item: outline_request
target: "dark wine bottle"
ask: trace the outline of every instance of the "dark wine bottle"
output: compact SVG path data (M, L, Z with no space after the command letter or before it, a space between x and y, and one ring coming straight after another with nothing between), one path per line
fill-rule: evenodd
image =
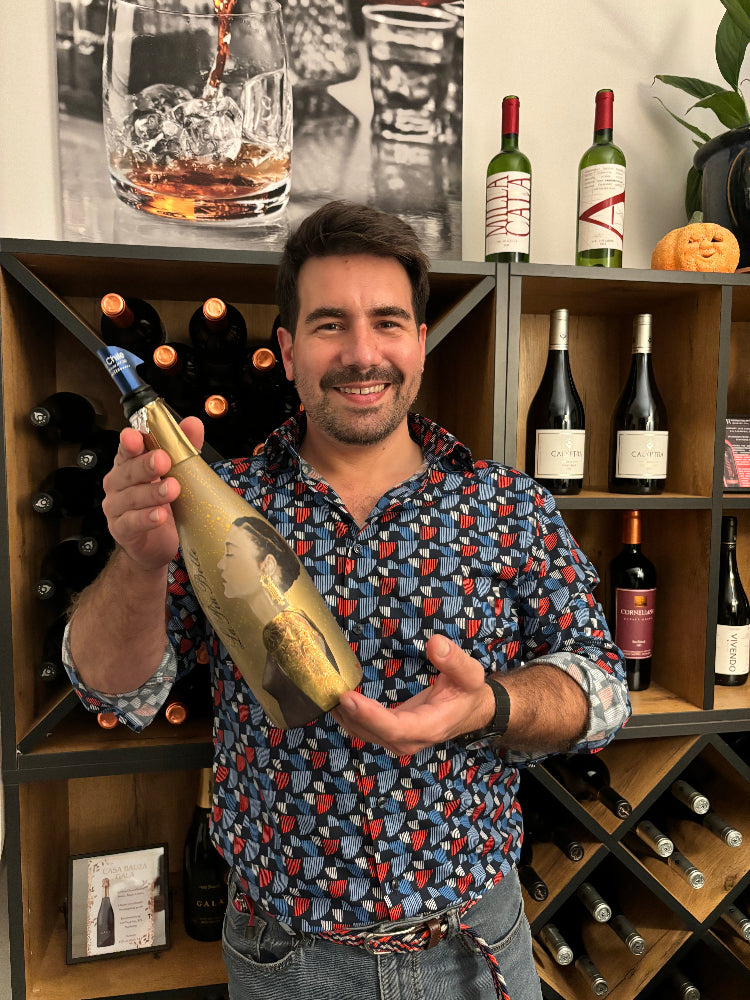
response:
M100 428L83 438L80 450L76 458L76 465L80 468L90 470L96 470L98 476L102 478L111 469L119 447L119 433L114 430Z
M574 958L573 951L556 925L552 923L547 923L540 929L538 934L539 940L557 964L564 967L572 963Z
M521 848L518 866L519 879L531 898L539 902L546 900L549 894L548 886L533 867L533 848L530 841L524 838Z
M32 408L29 414L30 423L38 432L40 437L45 443L53 446L65 442L78 442L94 431L98 415L98 410L93 402L80 394L62 391L48 396Z
M578 899L597 923L605 923L609 921L612 915L611 908L591 882L585 881L576 889L576 894Z
M518 800L522 810L524 835L534 843L551 842L572 862L580 862L584 856L584 848L575 831L569 823L561 821L559 804L534 780L524 776L519 787Z
M94 580L103 567L107 556L106 551L89 553L81 551L81 535L76 535L65 538L50 549L43 558L39 577L35 588L37 597L41 600L52 601L61 605L67 605L74 594L80 592Z
M96 717L98 725L103 729L108 730L114 729L118 726L119 722L117 715L113 712L99 712Z
M579 165L576 252L575 264L585 266L622 267L625 196L625 155L613 142L613 91L606 89L597 92L595 100L595 118L593 144L583 155Z
M631 804L611 787L609 771L606 765L599 755L593 754L552 755L546 762L546 766L571 794L579 801L599 800L616 816L621 819L627 818L631 812Z
M736 905L730 905L721 915L722 920L730 927L739 938L746 942L750 942L750 917L746 916Z
M664 834L657 824L645 817L637 823L635 827L635 832L639 839L650 848L651 852L658 857L665 858L672 854L674 850L674 844L672 840Z
M628 918L623 914L617 914L613 915L608 924L632 954L638 956L644 954L647 949L646 941L641 934Z
M651 680L656 589L656 571L654 565L641 551L641 523L640 510L623 511L622 522L622 550L611 562L609 567L611 620L614 624L615 642L623 651L629 689L641 692L649 687Z
M680 851L675 849L667 858L663 859L669 867L674 872L693 889L700 889L704 887L705 883L705 875Z
M205 399L203 417L207 442L226 458L235 458L249 454L255 436L248 424L246 402L237 394L226 389L224 394L216 393L210 395Z
M750 669L750 605L740 578L736 555L737 518L733 516L722 516L715 665L715 684L723 686L738 686L746 683Z
M218 366L222 370L226 367L240 365L247 340L247 330L245 320L237 308L219 298L214 297L206 300L202 306L194 311L189 321L189 335L199 366Z
M545 370L540 384L530 406L527 419L526 471L553 494L572 495L579 493L583 482L585 442L585 419L583 406L572 377L568 348L568 309L555 309L550 316L549 348Z
M671 784L671 794L688 809L694 813L700 815L706 814L710 808L710 803L708 797L699 791L683 778L679 778Z
M556 938L551 940L554 947L557 936L563 943L556 946L562 950L562 958L567 961L560 962L545 940L543 942L558 964L570 964L571 958L577 972L585 983L589 992L597 997L604 997L609 991L609 986L594 962L583 939L582 922L586 920L584 913L569 906L556 916L557 924L552 925L556 934ZM576 991L575 996L583 995Z
M666 410L655 382L652 364L652 318L650 314L638 314L634 321L631 369L625 387L616 405L612 419L610 459L609 488L611 492L644 495L658 494L663 492L667 475L668 429Z
M101 559L106 559L115 546L114 540L109 532L106 517L98 504L95 508L84 515L81 523L78 541L79 551L84 555L99 555Z
M47 685L52 686L63 680L67 680L67 675L62 658L62 641L68 618L66 614L62 614L55 619L44 634L42 648L42 658L37 668L37 677Z
M699 990L695 985L678 967L674 967L668 973L668 980L675 993L677 1000L701 1000L701 994Z
M103 948L115 945L115 922L114 913L109 896L110 881L106 877L102 881L102 890L103 894L97 916L96 933L96 938L97 948Z
M210 834L210 820L213 792L213 771L209 768L201 771L199 796L185 843L183 859L183 895L185 928L189 936L197 940L205 941L220 940L223 921L227 903L227 865L212 842Z
M486 188L485 241L485 260L499 262L528 262L530 249L531 193L531 166L529 160L518 148L519 119L520 102L517 96L509 95L504 98L502 104L502 127L501 150L491 160L487 169Z
M101 312L100 328L103 340L107 345L120 347L134 354L143 360L149 358L157 347L165 341L166 335L158 313L150 303L135 297L125 297L117 293L108 293L102 297L100 304Z
M49 517L77 517L88 513L101 503L103 492L100 479L94 472L74 466L63 466L47 476L31 499L32 507L36 513Z
M153 353L150 365L143 374L144 379L153 387L180 416L195 415L199 413L201 402L201 376L192 348L186 344L176 342L160 345Z

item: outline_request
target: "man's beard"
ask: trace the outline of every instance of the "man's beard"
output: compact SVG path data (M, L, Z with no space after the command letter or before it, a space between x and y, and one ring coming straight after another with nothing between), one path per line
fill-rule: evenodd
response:
M410 385L406 384L403 373L392 366L376 367L363 371L351 366L327 372L314 389L294 370L295 383L309 420L327 435L340 443L354 445L371 445L383 441L398 428L406 416L416 397L421 383L421 375L417 375ZM331 394L336 391L336 386L353 384L358 382L389 383L393 397L389 404L381 404L376 411L342 414L336 410Z

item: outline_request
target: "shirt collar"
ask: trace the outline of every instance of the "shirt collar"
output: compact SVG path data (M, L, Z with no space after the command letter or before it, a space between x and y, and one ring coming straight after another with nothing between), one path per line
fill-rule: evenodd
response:
M438 424L418 414L410 413L408 418L410 436L421 447L427 468L437 467L446 471L453 470L471 471L475 465L469 449ZM284 468L293 467L298 474L301 470L301 460L299 450L305 434L307 419L303 412L291 418L268 436L264 450L268 473L279 474Z

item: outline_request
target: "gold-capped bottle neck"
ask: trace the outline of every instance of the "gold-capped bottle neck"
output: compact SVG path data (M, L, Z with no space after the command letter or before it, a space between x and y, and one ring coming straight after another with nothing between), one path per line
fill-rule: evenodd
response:
M106 293L101 300L100 305L103 315L120 328L126 328L132 325L134 321L134 317L133 313L128 306L124 297L117 293Z
M268 348L259 348L253 352L252 359L252 363L255 369L262 372L267 372L273 369L276 364L276 358L272 350Z
M253 447L252 452L252 456L257 456L263 453L265 446L264 442L260 442Z
M223 396L219 394L213 394L206 398L204 405L204 409L207 415L215 420L226 416L229 410L229 405L227 399Z
M168 371L176 368L179 362L179 357L175 348L170 345L161 345L154 350L153 356L153 360L157 367L163 370Z
M118 719L115 713L111 712L101 712L97 714L97 721L100 727L104 729L114 729L118 724Z
M188 708L184 703L178 700L174 700L167 705L165 709L165 717L170 724L175 725L180 725L188 718Z
M217 297L212 297L205 301L202 309L204 317L209 323L219 323L226 319L228 311L226 303L221 299Z

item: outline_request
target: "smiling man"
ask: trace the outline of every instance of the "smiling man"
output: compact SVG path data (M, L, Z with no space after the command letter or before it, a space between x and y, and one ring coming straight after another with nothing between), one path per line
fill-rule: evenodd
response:
M516 868L522 835L517 796L520 766L560 750L589 751L606 745L630 714L622 661L593 594L597 574L569 534L551 496L525 474L472 456L449 432L410 411L419 388L425 355L428 262L412 229L398 218L363 206L336 201L316 211L290 236L278 271L279 334L286 374L295 380L305 412L270 435L261 456L220 463L215 471L260 509L297 551L356 651L364 672L359 691L345 693L334 712L284 732L272 726L197 607L181 561L169 562L178 544L169 506L179 490L164 452L145 453L140 435L126 427L114 467L105 480L105 511L118 548L101 577L79 597L65 644L69 671L88 708L113 710L135 729L165 700L176 673L190 669L203 642L208 650L216 695L214 840L232 868L223 944L232 1000L440 1000L541 997ZM190 417L182 426L197 445L203 439L200 423ZM99 640L103 620L109 628L106 648Z

